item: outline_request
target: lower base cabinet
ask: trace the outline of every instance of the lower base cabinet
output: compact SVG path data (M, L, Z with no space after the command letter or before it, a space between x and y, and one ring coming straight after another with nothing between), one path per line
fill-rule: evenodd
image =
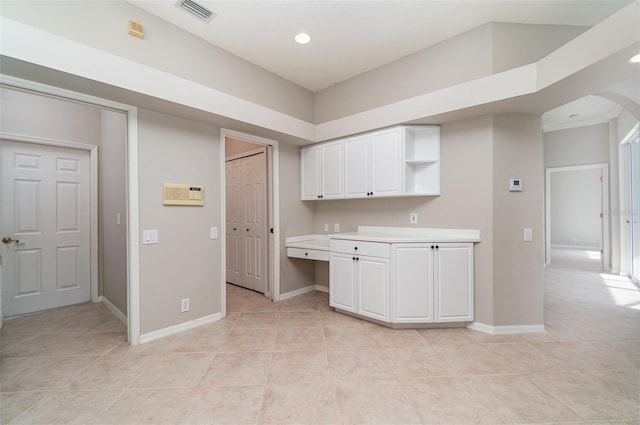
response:
M465 322L474 320L473 303L473 243L430 243L426 244L393 244L394 278L391 296L393 300L392 323L426 323Z
M378 257L361 255L366 243L355 241L338 241L332 248L330 256L330 305L340 310L388 323L411 324L458 322L474 321L473 300L473 243L416 243L378 244L368 245L387 245L389 249L375 251L389 254ZM340 250L350 252L337 252L333 249Z

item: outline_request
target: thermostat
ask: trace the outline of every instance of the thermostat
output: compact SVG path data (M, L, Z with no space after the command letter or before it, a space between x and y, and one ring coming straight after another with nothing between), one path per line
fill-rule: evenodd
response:
M165 183L163 185L163 205L201 206L204 206L204 187L200 185L177 184Z
M521 191L523 190L522 181L520 178L511 178L509 181L509 190L512 191Z

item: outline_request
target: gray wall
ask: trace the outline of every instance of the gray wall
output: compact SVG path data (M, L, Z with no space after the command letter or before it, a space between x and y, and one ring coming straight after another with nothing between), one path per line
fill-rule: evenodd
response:
M315 123L321 123L371 109L405 99L535 62L585 31L586 27L570 26L510 24L493 22L476 28L388 64L364 73L315 93Z
M206 42L200 38L184 31L155 16L124 1L7 1L3 0L1 12L3 16L28 24L52 33L187 79L307 121L313 121L313 94L307 90ZM130 18L144 24L146 35L142 40L127 34L127 23Z
M127 190L125 184L126 156L125 152L126 140L126 117L122 113L107 111L88 105L16 90L1 88L0 95L2 102L0 128L4 132L33 137L37 137L99 146L98 154L99 158L98 170L99 174L99 294L104 296L122 312L127 313L126 269L126 213L125 202ZM115 217L117 212L121 213L121 226L116 225Z
M220 130L215 126L140 109L138 114L139 184L139 213L141 230L157 229L159 233L159 244L140 245L140 278L141 334L147 333L221 312L221 274L223 266L220 261L222 252L221 239L210 240L209 229L213 226L221 227L220 158ZM166 182L205 185L205 203L203 207L174 206L162 206L162 184ZM184 298L190 298L190 312L181 313L179 301Z

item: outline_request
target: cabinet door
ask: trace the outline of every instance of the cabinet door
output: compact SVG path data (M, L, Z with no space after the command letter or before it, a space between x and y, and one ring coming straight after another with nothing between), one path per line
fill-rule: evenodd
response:
M394 246L394 276L392 300L393 304L393 321L400 323L428 323L434 321L433 312L433 250L430 244L415 244L403 245L399 244Z
M332 253L330 259L330 305L339 309L355 313L357 312L356 298L357 290L355 261L353 255L343 254L336 254Z
M349 139L344 142L345 158L345 196L349 198L354 198L367 197L370 191L370 159L369 136L362 136Z
M386 322L390 321L389 306L389 260L387 259L372 257L356 257L358 299L357 312L362 315Z
M402 173L403 169L402 140L402 128L374 133L371 140L371 190L374 196L393 196L402 194Z
M472 321L474 317L473 308L473 244L440 243L435 251L434 259L435 311L437 322L449 322Z
M320 146L315 146L301 149L301 200L312 200L317 199L320 194Z
M338 142L321 145L321 153L322 165L320 174L321 176L321 194L323 199L340 198L344 196L344 180L343 171L344 167L343 154L343 142Z

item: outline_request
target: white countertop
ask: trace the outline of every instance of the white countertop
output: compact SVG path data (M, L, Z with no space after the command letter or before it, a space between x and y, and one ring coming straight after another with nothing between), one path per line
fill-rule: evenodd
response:
M418 228L414 227L407 228L397 227L359 226L357 232L349 232L326 235L308 235L286 238L286 247L323 250L329 250L329 239L352 240L387 243L417 243L440 242L456 242L475 243L481 241L479 230L471 229Z
M329 251L329 239L328 235L301 235L303 236L287 237L285 240L285 246L288 248L311 249L314 250Z

